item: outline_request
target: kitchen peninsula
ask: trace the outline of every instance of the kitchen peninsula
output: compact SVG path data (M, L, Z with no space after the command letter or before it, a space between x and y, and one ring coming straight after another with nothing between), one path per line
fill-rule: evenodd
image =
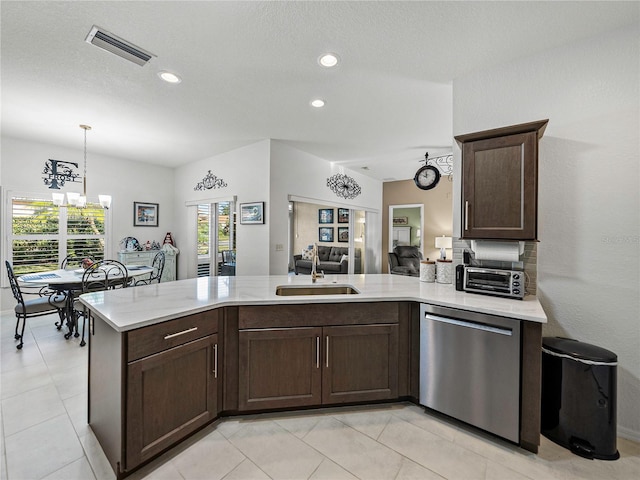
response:
M536 297L527 297L521 301L459 292L451 285L420 282L417 278L393 275L342 275L325 277L312 286L309 277L287 276L205 277L83 295L80 300L90 310L89 371L89 423L119 479L219 417L243 413L383 401L406 400L418 403L420 350L419 337L420 306L424 304L454 309L462 314L473 312L509 320L520 324L519 446L535 452L539 445L541 324L547 319ZM334 289L321 294L296 289Z

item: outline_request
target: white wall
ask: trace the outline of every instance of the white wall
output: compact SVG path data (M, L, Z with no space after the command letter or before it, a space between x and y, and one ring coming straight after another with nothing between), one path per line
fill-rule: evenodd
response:
M180 279L195 276L195 265L197 260L195 228L195 207L186 207L185 202L237 196L237 204L252 202L265 202L265 225L243 225L239 223L239 213L236 235L237 258L236 275L269 275L269 230L271 226L271 219L269 213L269 150L270 140L263 140L248 146L175 168L175 189L176 242L180 252L178 275ZM213 175L226 181L227 187L198 191L193 188L203 179L210 169Z
M380 212L382 205L382 182L342 167L335 166L323 159L301 151L278 141L271 141L271 189L271 195L269 207L270 227L270 274L286 274L288 262L287 254L288 232L288 200L290 195L307 199L319 204L325 204L357 209ZM336 196L327 186L327 178L336 173L344 173L355 179L362 189L362 193L354 199L349 200ZM380 254L381 248L380 235L372 235L367 244L367 255L371 255L372 261L376 262L378 273L380 269ZM275 245L283 245L283 250L277 250Z
M640 53L640 29L636 26L471 74L453 83L454 135L549 118L549 124L540 143L539 194L538 296L549 318L543 332L547 336L562 335L609 349L618 354L618 434L640 440L640 224L639 174L640 138ZM460 208L454 208L455 225L460 223ZM459 197L459 175L456 175L455 198Z
M111 242L107 246L107 255L116 258L120 239L126 236L135 236L139 241L153 240L162 241L166 232L172 230L174 225L173 208L173 169L122 159L91 154L90 139L88 135L87 174L87 192L89 199L97 202L97 194L110 194L113 198L110 214L112 231ZM82 183L68 183L59 190L51 190L44 184L42 171L48 158L53 159L77 162L81 174L83 161L82 136L79 149L70 149L53 145L2 137L0 172L3 191L18 191L38 194L43 192L47 197L52 192L82 191ZM133 201L159 203L159 227L133 227ZM11 305L13 301L9 289L2 289L2 306Z

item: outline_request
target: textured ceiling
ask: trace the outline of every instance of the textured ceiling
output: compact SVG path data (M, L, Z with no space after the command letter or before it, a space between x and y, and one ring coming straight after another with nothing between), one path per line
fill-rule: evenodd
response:
M2 135L80 148L82 143L81 122L93 126L88 138L90 152L175 167L266 138L282 140L302 150L381 179L412 177L427 149L432 156L452 151L451 81L461 75L639 21L639 2L213 2L205 1L19 2L1 1L1 65ZM86 35L95 24L157 55L143 68L84 42ZM324 69L317 64L318 55L331 50L342 58L338 68ZM172 70L184 78L180 85L167 85L156 76L159 70ZM327 101L323 110L310 107L309 100L319 97Z

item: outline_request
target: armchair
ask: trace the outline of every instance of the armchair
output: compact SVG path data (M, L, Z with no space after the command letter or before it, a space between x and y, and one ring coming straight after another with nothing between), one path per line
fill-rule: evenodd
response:
M420 272L420 262L423 258L422 254L416 246L396 246L393 251L388 253L389 273L394 274L412 276L419 276Z

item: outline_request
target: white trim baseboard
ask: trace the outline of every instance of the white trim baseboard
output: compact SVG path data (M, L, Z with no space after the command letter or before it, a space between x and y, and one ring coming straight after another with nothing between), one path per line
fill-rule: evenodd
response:
M640 432L638 431L632 430L618 425L617 428L617 435L620 437L640 443Z

